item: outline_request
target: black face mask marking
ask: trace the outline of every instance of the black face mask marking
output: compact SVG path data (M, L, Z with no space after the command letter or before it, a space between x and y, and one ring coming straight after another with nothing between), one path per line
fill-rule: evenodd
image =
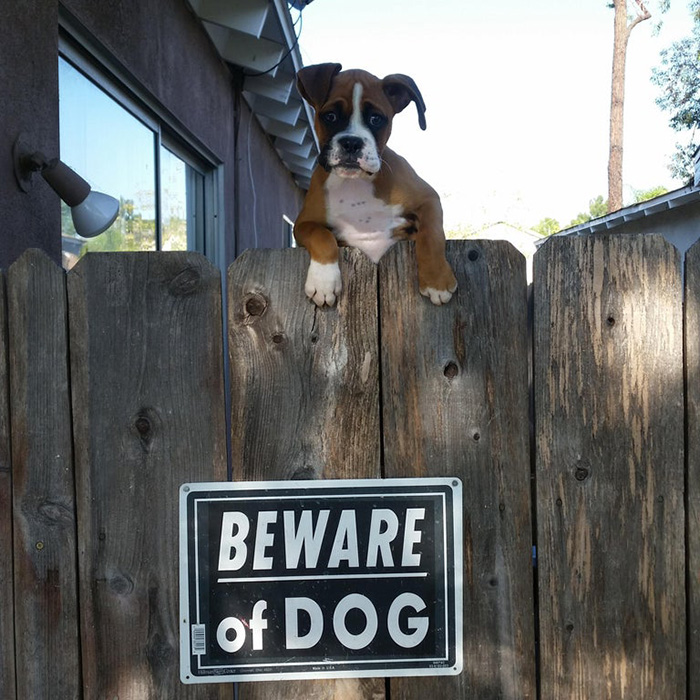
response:
M363 107L363 121L367 128L376 136L388 123L388 118L381 112L372 105L368 103Z
M328 172L335 171L341 173L343 177L374 176L382 166L377 145L382 141L377 135L389 124L386 116L373 105L362 101L363 85L358 82L353 87L352 108L347 114L348 105L342 100L328 104L319 112L318 119L323 126L323 134L325 141L318 162Z
M327 142L322 148L318 158L318 163L327 171L331 170L328 161L329 156L332 146L333 138L339 133L348 129L350 119L350 115L344 115L340 105L336 105L330 108L326 108L318 117L323 124L328 135Z

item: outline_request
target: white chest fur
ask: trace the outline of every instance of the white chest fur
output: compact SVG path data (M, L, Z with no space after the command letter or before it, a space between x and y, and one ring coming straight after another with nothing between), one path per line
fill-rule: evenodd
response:
M391 235L394 229L405 223L400 205L389 205L374 195L373 183L363 178L343 178L331 173L326 182L326 202L328 223L333 229L338 240L363 251L375 264L397 240Z

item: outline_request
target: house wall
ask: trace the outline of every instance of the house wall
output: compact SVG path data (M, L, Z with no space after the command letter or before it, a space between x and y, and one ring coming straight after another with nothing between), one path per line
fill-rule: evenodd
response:
M266 135L260 128L246 103L242 101L237 142L237 187L238 217L238 239L239 253L248 248L266 247L279 248L289 246L289 232L283 218L283 214L293 221L301 209L304 194L294 183L292 176L286 169L276 167L277 154L273 151L274 157L259 157L272 147Z
M24 0L20 2L4 2L0 4L0 127L0 268L5 268L28 247L42 248L55 261L60 261L60 200L43 182L36 182L30 193L24 193L17 184L13 173L12 146L20 133L26 134L28 141L47 154L57 154L59 142L58 117L58 77L57 62L58 40L58 7L56 2L49 0Z
M238 142L248 148L248 131L254 176L264 178L255 186L256 217L251 216L250 187L243 178L240 195L247 199L239 214L236 199L236 107L240 96L228 68L219 57L199 21L184 0L123 0L97 3L92 0L64 0L60 4L71 21L81 27L146 93L223 163L223 199L226 264L253 241L263 248L283 246L282 214L294 209L302 195L256 121L246 129L246 137ZM55 0L25 0L2 4L0 11L0 138L0 267L5 269L28 247L39 247L59 264L60 260L60 199L38 178L30 194L20 191L12 173L12 145L20 132L26 132L29 141L51 158L59 153L58 104L58 65L59 3ZM242 102L240 125L249 123L249 113ZM257 238L250 239L251 220L257 221ZM239 230L243 240L236 241Z
M688 204L644 217L646 218L626 222L610 230L616 233L660 233L683 253L700 238L700 202Z

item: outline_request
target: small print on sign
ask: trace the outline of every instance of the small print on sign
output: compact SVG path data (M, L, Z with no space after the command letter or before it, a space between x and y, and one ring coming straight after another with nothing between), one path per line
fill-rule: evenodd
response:
M462 661L461 556L461 483L455 479L399 479L387 480L190 484L181 488L180 588L183 629L181 648L182 681L187 683L246 680L393 675L435 675L460 673Z

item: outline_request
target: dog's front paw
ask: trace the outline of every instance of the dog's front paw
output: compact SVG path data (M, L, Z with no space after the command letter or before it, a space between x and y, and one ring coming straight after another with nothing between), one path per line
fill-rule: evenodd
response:
M317 306L321 307L325 305L332 306L336 303L336 300L342 289L341 276L338 263L334 263L324 264L311 260L308 271L305 286L305 293Z
M442 305L449 302L457 288L457 281L449 265L446 262L444 268L440 274L429 280L423 279L420 280L420 293L431 301L434 305Z
M435 305L444 305L450 301L457 286L451 290L441 290L430 287L420 289L420 293L431 301Z

